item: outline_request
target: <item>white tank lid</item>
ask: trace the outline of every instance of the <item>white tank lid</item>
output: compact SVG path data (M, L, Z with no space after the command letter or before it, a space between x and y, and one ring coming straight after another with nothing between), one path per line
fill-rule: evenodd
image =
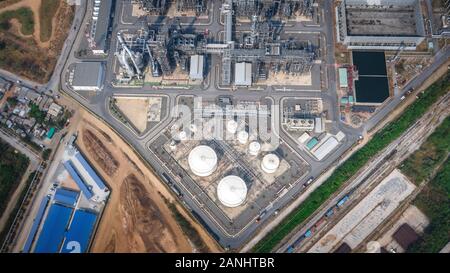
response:
M242 130L244 131L239 131L237 136L238 140L241 144L246 144L248 140L249 135L246 131Z
M249 150L250 154L256 155L254 154L256 154L260 151L261 147L261 144L259 142L255 141L254 141L249 144Z
M181 140L183 141L187 139L187 133L184 131L179 132L179 136L178 134L179 140Z
M229 120L227 123L227 131L232 134L236 133L238 126L237 122L233 120Z
M217 189L217 193L219 201L225 206L230 207L236 207L242 205L245 201L247 193L247 186L243 179L237 176L231 175L223 178L219 183Z
M267 173L274 173L277 169L279 167L280 161L278 157L274 154L268 154L264 156L261 164L261 168Z
M188 162L191 169L193 173L199 176L205 177L211 175L215 170L217 166L217 154L213 149L205 145L201 145L196 147L189 153Z

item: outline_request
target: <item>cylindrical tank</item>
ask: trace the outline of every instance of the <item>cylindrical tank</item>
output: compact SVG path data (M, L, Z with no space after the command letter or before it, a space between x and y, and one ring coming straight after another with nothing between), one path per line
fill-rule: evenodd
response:
M235 134L237 130L238 125L236 121L232 120L229 120L227 123L226 129L227 127L227 132L231 134Z
M244 131L239 131L237 135L238 141L242 144L246 144L248 140L249 136L249 135L246 131L242 130Z
M249 144L249 154L253 156L259 155L258 154L261 148L261 144L259 142L255 141Z
M188 163L192 172L198 176L205 177L210 175L216 170L217 166L217 156L215 152L211 147L205 145L201 145L194 148L189 154L188 159Z
M217 195L219 200L224 206L233 208L242 205L245 201L247 193L247 186L243 179L237 176L231 175L223 178L219 183L217 189Z
M176 148L176 141L175 140L171 140L170 145L169 146L171 150L175 150Z
M180 131L178 135L178 137L180 141L184 141L187 140L187 133L184 131Z
M263 171L270 174L276 172L277 168L278 169L280 162L279 157L274 154L268 154L264 156L262 161L261 163L261 167Z

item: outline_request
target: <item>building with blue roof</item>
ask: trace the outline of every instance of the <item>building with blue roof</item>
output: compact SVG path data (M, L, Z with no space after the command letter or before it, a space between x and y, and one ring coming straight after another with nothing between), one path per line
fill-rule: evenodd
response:
M68 206L75 206L78 200L79 194L79 192L71 190L64 188L58 188L55 193L54 197L54 201Z
M85 159L82 155L82 154L78 152L78 153L75 154L75 158L80 162L83 167L93 180L95 182L99 189L104 190L106 189L106 185L104 184L102 180L93 169L90 165Z
M72 221L69 229L65 237L63 246L61 250L62 253L85 253L88 249L90 240L93 234L97 218L97 214L84 210L76 210Z
M85 195L87 199L91 199L94 195L91 189L85 183L78 173L76 169L75 169L70 161L67 161L63 163L64 166L78 186L83 194Z
M55 203L51 205L51 206L41 231L34 252L37 253L55 253L59 252L69 221L74 209Z
M23 249L23 252L28 253L30 250L35 237L38 229L42 220L44 214L50 200L51 199L48 196L44 197L39 206L38 211L34 220L29 234Z

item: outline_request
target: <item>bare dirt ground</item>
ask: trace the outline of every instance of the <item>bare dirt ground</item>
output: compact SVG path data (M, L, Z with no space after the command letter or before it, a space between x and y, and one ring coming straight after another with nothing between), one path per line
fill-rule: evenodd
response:
M4 11L13 10L17 10L18 8L27 7L31 9L33 13L34 21L34 40L42 47L48 47L50 43L41 43L40 40L40 26L39 13L39 9L41 4L41 0L22 0L22 1L15 3L1 9L0 8L0 13Z
M147 98L122 98L118 97L116 100L116 104L119 109L126 117L136 128L140 133L144 132L147 127L147 114L149 107L149 103Z
M41 29L39 17L40 16L39 9L41 4L41 0L20 0L16 1L6 2L0 9L0 13L9 10L15 10L22 7L26 7L31 9L33 13L34 23L34 31L33 35L25 36L20 32L20 23L16 20L11 20L11 29L0 32L0 42L8 45L5 52L2 52L3 63L2 68L37 82L44 83L50 78L64 42L73 20L74 14L74 7L67 4L66 1L61 0L59 7L52 21L52 34L50 40L43 43L40 39L40 31Z
M149 170L127 144L104 124L86 112L82 111L82 120L76 129L79 133L77 144L105 180L111 190L111 195L104 212L91 248L91 252L192 252L196 251L173 216L164 199L170 202L174 201L172 196L157 177ZM211 251L218 252L219 250L214 241L194 222L190 218L186 217L200 234ZM105 169L105 162L95 154L106 154L116 161L116 172L108 173L110 167ZM96 149L93 148L92 140L97 143ZM186 216L185 212L180 209L182 214ZM84 135L90 135L87 139Z

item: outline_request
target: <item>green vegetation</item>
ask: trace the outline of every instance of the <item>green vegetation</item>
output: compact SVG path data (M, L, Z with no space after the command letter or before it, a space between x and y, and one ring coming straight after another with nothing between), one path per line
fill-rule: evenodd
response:
M0 29L0 68L6 69L21 76L29 78L38 82L42 82L47 79L52 63L48 55L45 55L43 51L40 50L32 39L23 39L9 32L3 35L2 31Z
M174 203L168 203L168 201L166 201L167 204L177 222L180 226L183 231L192 243L198 249L200 253L205 253L210 251L208 247L206 245L198 232L191 224L178 210Z
M45 149L42 153L42 158L46 161L48 160L51 154L52 150L50 149Z
M440 126L431 134L427 140L420 148L404 161L400 168L403 173L412 181L417 185L421 183L424 180L430 177L435 169L446 159L450 151L450 118L446 118Z
M40 12L40 38L41 42L45 42L49 41L52 35L52 21L60 5L61 0L42 0L39 12Z
M32 9L23 7L16 10L6 11L0 14L0 25L3 30L5 30L9 29L10 25L11 24L5 23L6 22L10 21L12 19L16 19L20 22L21 26L21 33L24 35L32 35L34 32L34 21Z
M18 152L12 147L8 144L0 140L0 206L0 216L2 215L8 203L10 196L17 186L29 164L29 159L24 155Z
M295 228L302 223L330 197L337 190L374 156L402 134L408 128L412 125L443 95L449 91L450 81L450 73L447 73L442 79L430 86L422 96L407 108L403 114L398 118L390 123L374 135L372 139L362 148L353 154L349 159L336 169L332 175L320 186L296 209L292 212L275 228L253 248L253 252L269 252L286 236Z
M32 172L29 176L17 202L14 208L11 212L6 222L3 230L1 230L0 235L0 245L2 245L9 230L16 216L19 211L21 205L24 201L27 203L25 199L26 195L27 192L32 182L34 177L36 174L36 172Z
M415 199L414 203L419 209L425 213L430 220L429 226L425 229L423 237L409 247L407 252L420 253L437 253L445 246L450 239L450 234L449 230L450 224L450 159L448 159L434 178L419 194Z
M31 109L30 108L29 116L35 118L38 123L43 123L45 119L46 115L46 112L40 110L38 105L37 105L34 103L30 103L30 105L29 105Z
M8 104L12 107L15 107L17 105L18 101L16 97L9 97L7 100Z

